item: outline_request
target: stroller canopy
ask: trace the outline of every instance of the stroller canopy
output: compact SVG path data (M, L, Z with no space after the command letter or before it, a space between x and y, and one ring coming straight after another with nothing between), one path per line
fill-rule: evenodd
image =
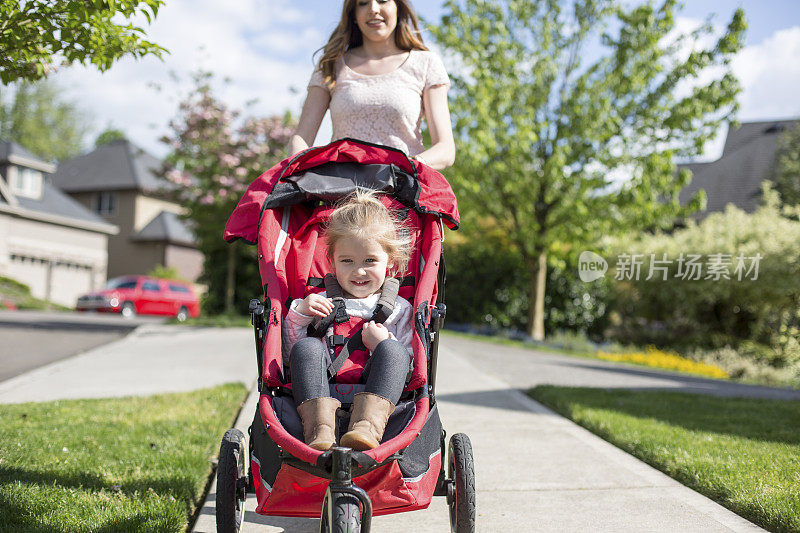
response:
M440 173L418 162L410 160L401 150L351 139L342 139L321 147L313 147L277 164L252 182L227 221L223 238L230 243L240 238L253 245L257 241L260 221L264 210L314 200L331 202L352 192L358 187L371 188L390 194L408 207L422 214L435 214L449 227L456 230L460 220L456 199L449 184Z

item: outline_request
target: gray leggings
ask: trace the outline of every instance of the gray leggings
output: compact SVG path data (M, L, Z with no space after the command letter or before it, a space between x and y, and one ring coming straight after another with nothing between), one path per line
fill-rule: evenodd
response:
M327 368L329 359L323 344L318 338L309 337L299 340L293 347L290 354L290 363L293 397L297 405L309 399L330 396ZM386 339L378 344L368 360L365 370L366 379L365 391L379 395L396 404L401 396L411 364L410 354L400 342L394 339Z

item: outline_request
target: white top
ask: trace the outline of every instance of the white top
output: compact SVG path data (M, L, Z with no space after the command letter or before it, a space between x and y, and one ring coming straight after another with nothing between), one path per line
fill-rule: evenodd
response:
M412 340L413 336L412 321L412 305L405 299L398 296L395 302L394 310L383 324L389 332L390 337L397 340L406 347L409 354L413 355ZM303 314L296 311L297 306L303 299L296 299L291 302L290 308L283 323L283 338L284 348L288 354L296 342L301 339L307 337L307 328L314 318ZM372 316L379 300L380 292L365 298L345 298L346 311L349 316L367 319ZM331 335L333 326L331 326L325 336ZM321 296L325 297L327 292L321 292ZM324 344L324 339L318 339Z
M450 85L449 77L441 60L435 53L429 51L411 50L402 64L396 70L383 74L371 75L359 74L348 67L341 57L337 64L336 83L331 93L330 110L333 129L332 141L348 137L401 149L409 156L417 155L425 150L422 142L421 125L424 114L422 95L424 90L432 86ZM316 69L307 87L318 86L327 90L322 73Z

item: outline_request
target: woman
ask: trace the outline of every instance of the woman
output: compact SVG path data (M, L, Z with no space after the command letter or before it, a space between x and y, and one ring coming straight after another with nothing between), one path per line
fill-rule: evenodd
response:
M313 144L326 110L330 107L334 140L349 137L397 148L434 169L440 170L454 164L455 150L447 100L449 79L440 58L426 48L419 34L417 17L407 0L345 0L340 21L323 50L323 55L311 79L297 129L288 146L291 156ZM433 144L426 150L422 143L421 124L424 115Z

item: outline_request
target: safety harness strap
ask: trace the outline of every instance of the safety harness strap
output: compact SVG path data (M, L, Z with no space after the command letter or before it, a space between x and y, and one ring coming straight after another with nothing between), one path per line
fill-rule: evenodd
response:
M308 332L309 336L324 337L331 324L348 321L342 288L333 274L326 274L324 279L327 295L334 301L334 310L327 316L309 325ZM330 353L334 353L337 346L344 345L337 357L329 363L328 370L329 378L333 379L352 353L357 350L362 350L366 348L363 343L361 329L348 339L340 335L329 335L326 340ZM400 280L393 278L386 278L376 308L371 319L377 323L384 323L393 313L400 286Z
M327 331L332 324L337 323L345 322L349 320L346 310L346 306L341 287L333 274L326 274L323 280L327 296L333 301L334 309L326 316L309 324L307 331L308 336L321 338L325 336Z
M396 278L387 278L384 282L378 302L372 318L377 323L382 323L386 321L393 312L398 295L401 281Z

